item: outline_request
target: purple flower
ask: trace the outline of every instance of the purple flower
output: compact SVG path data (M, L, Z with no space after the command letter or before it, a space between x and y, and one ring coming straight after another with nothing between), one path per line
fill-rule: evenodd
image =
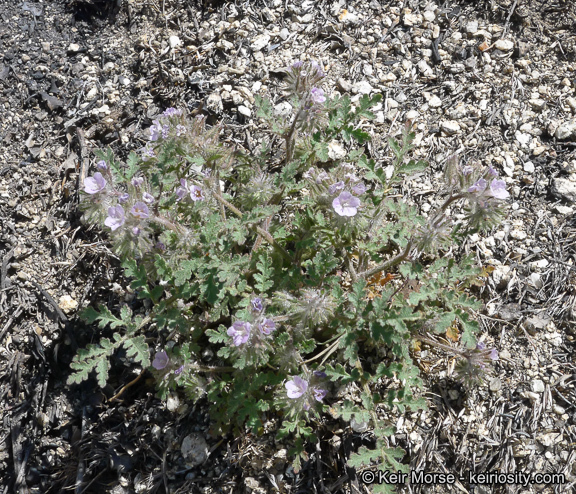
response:
M325 76L325 74L322 68L317 62L313 61L312 60L311 65L312 70L316 72L316 76L320 78L326 77Z
M169 108L168 108L163 112L163 116L166 117L178 116L182 115L182 110L171 107Z
M327 390L322 389L318 388L313 388L313 394L315 399L320 403L327 394Z
M140 201L139 201L134 204L134 205L131 210L131 214L137 218L142 219L140 220L147 219L149 216L149 211L148 207L144 202Z
M490 353L489 356L491 360L495 361L499 360L499 356L498 352L496 348L493 348Z
M118 206L108 208L108 216L105 220L105 225L111 228L112 231L114 231L122 226L125 222L125 215L124 210L121 205L116 205Z
M101 192L106 186L106 181L100 172L96 172L93 177L86 177L84 184L84 191L87 193L92 195Z
M323 90L320 88L315 87L311 89L310 94L313 103L318 104L320 104L326 101Z
M138 236L141 232L141 229L138 227L133 227L132 232L134 236Z
M328 179L329 177L328 173L326 171L322 170L318 175L316 179L316 183L319 184Z
M461 172L463 176L467 176L473 173L473 169L471 166L467 165L462 167Z
M239 346L247 342L250 336L251 332L251 323L241 321L237 321L227 330L227 334L233 338L233 343L235 346Z
M122 204L128 201L130 197L131 196L127 193L122 193L118 198L118 202Z
M168 355L166 351L160 351L162 352L157 352L153 361L152 364L153 367L158 370L162 370L163 369L168 365L169 359Z
M190 188L190 196L193 201L200 201L205 199L201 187L194 185Z
M352 192L356 195L361 195L365 193L367 189L366 185L362 182L360 182L352 187Z
M187 128L185 126L178 124L176 127L176 136L179 137L187 132Z
M330 186L328 190L330 194L334 194L344 189L345 185L343 181L340 181Z
M162 126L158 120L154 120L152 124L155 124L150 127L150 134L151 132L150 139L152 141L157 141L159 138L162 131Z
M156 156L154 149L150 147L146 146L143 150L142 160L144 161L148 161L151 158L155 158Z
M156 243L155 248L161 251L165 251L166 250L166 246L162 241L161 243L160 241Z
M134 187L138 187L142 185L144 181L144 178L140 177L135 177L133 178L132 178L131 182Z
M275 322L273 320L266 318L263 323L259 325L259 327L261 331L264 335L268 335L272 333L276 328Z
M263 310L263 306L261 298L257 297L251 300L251 302L252 310L256 312L260 312Z
M155 201L154 197L150 194L146 192L144 192L142 198L143 196L143 201L147 203L147 204L151 204Z
M189 193L189 191L187 183L185 179L181 179L180 182L181 186L177 188L175 193L178 198L178 200L180 200L184 199L187 194Z
M339 216L343 216L352 217L356 215L357 209L360 205L360 200L348 192L344 190L338 197L333 200L332 205L335 211Z
M313 372L314 376L315 376L322 379L327 377L327 374L325 372L321 371L315 371Z
M103 160L101 160L97 162L96 165L98 169L103 171L107 170L107 165L105 161Z
M489 166L488 173L489 175L493 177L497 177L498 176L498 172L491 166Z
M468 192L474 193L475 192L481 193L486 189L487 185L487 183L485 179L481 178L479 180L470 187L469 186Z
M174 370L174 374L177 375L181 374L184 368L184 365L181 366L177 369Z
M294 376L291 380L285 383L285 387L287 391L287 396L292 399L296 399L299 398L305 394L308 388L308 382L298 376Z
M162 133L162 138L165 139L168 137L169 132L169 128L170 128L168 124L164 124L161 131Z
M299 69L303 66L303 62L301 61L297 61L292 65L292 69Z
M508 198L510 194L506 190L506 183L502 180L498 180L496 179L491 182L490 187L490 193L494 198L503 200Z

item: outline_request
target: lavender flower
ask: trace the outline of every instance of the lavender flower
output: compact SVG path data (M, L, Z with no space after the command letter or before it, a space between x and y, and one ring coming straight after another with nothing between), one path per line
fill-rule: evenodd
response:
M103 160L101 160L97 162L96 165L99 170L106 171L107 169L107 165L105 161Z
M154 120L152 124L155 124L150 127L150 134L151 132L150 139L152 141L157 141L159 138L163 130L162 126L158 120Z
M318 378L323 379L327 377L327 374L323 371L315 371L314 370L313 375Z
M184 368L184 365L181 365L179 368L174 370L174 374L177 375L181 374Z
M163 369L168 365L169 359L168 355L166 351L159 351L161 352L157 352L153 361L152 364L153 367L158 370L162 370Z
M251 302L252 310L255 312L260 312L263 310L263 306L261 298L257 297L251 300Z
M330 194L334 194L337 192L341 191L345 187L345 183L342 181L340 181L336 183L329 186L328 190Z
M494 198L504 200L508 198L510 194L506 190L506 183L502 180L498 180L496 179L491 182L490 187L490 193Z
M142 196L143 197L143 201L147 203L147 204L151 204L155 201L154 197L150 194L146 192L144 192Z
M132 232L134 236L138 236L141 232L141 229L138 227L133 227Z
M111 228L112 231L114 231L122 226L125 222L125 215L124 210L121 205L116 205L118 206L108 208L108 216L105 220L105 225Z
M175 129L176 131L176 136L179 137L182 135L186 134L187 130L188 129L184 126L180 124L178 124Z
M339 216L343 216L352 217L356 215L357 209L360 205L360 200L348 192L344 190L338 197L333 200L332 205L335 211Z
M100 172L96 172L93 177L86 177L84 184L84 191L89 194L93 195L98 193L102 191L106 186L106 181Z
M182 110L171 107L169 108L168 108L163 112L163 116L166 117L181 116L182 114Z
M200 201L205 199L201 187L194 185L190 188L190 196L193 201Z
M259 324L259 328L264 335L270 335L276 328L275 322L273 320L266 318L263 323Z
M227 334L233 338L233 344L237 347L247 342L250 336L251 332L251 323L241 321L237 321L227 330Z
M142 159L143 161L147 161L152 158L155 158L156 156L154 149L150 147L146 146L143 150Z
M491 165L488 170L488 174L493 177L498 177L498 173Z
M130 197L131 196L127 193L122 193L118 198L118 202L122 204L128 201Z
M462 167L461 172L463 176L467 176L473 173L474 169L470 166L468 165L466 165Z
M140 201L139 201L134 204L134 205L131 210L131 214L137 218L142 219L140 220L147 219L149 216L149 211L148 207L144 202Z
M135 177L133 178L132 178L131 182L134 187L139 187L143 184L144 180L144 178L140 177Z
M485 179L481 178L471 186L469 187L468 192L475 193L481 193L486 189L487 185L487 183Z
M322 389L318 388L313 388L313 394L315 399L320 403L327 394L327 390Z
M326 171L322 170L318 175L316 178L316 183L319 184L328 179L329 177L328 173Z
M292 399L296 399L299 398L305 394L308 388L308 382L298 376L294 376L291 380L285 383L285 387L287 391L287 396Z
M323 90L320 88L315 87L311 89L310 93L311 99L314 104L320 104L325 102L326 100Z
M362 182L355 184L352 188L352 192L356 195L361 195L365 193L367 189L366 185Z
M177 188L175 193L178 198L178 200L183 200L188 193L189 193L189 190L186 179L181 179L180 182L181 186Z

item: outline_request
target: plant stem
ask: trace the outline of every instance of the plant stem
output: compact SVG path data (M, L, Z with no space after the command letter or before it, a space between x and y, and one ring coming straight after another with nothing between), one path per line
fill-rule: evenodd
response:
M374 275L379 272L387 269L398 264L407 258L412 247L412 241L409 241L404 251L399 254L393 258L389 260L366 271L357 274L358 277L366 278Z

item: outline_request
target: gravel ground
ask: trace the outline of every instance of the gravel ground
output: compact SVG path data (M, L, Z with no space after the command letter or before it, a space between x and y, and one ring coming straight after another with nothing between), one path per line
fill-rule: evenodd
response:
M417 356L426 385L427 412L387 417L398 429L391 442L408 450L403 462L420 471L454 473L454 485L411 485L400 492L569 493L576 487L576 366L575 362L576 262L576 4L570 0L331 1L280 0L236 2L168 0L47 0L0 3L0 108L0 355L0 493L256 492L370 493L364 474L345 467L351 451L372 441L371 435L327 417L320 430L321 446L310 451L310 461L297 476L289 466L285 445L274 441L274 433L221 438L212 432L205 402L194 406L175 396L166 405L154 398L153 384L144 379L127 388L118 399L110 399L139 375L118 356L107 388L100 390L94 381L67 388L68 365L77 348L99 338L76 317L80 308L100 302L114 308L122 300L141 308L128 289L117 259L108 249L105 235L82 224L77 209L79 184L94 165L93 149L110 146L121 158L144 145L144 130L156 115L171 106L204 113L210 123L225 122L224 138L250 148L260 125L254 118L254 95L269 95L280 105L281 69L298 59L319 61L328 73L323 87L328 93L383 94L382 105L367 128L375 135L367 150L383 167L391 160L386 138L398 134L407 119L412 120L417 134L415 156L430 161L429 171L408 181L406 190L424 213L431 209L446 158L457 152L461 161L477 161L497 168L511 192L508 218L492 234L471 239L466 247L485 268L488 283L479 290L487 308L478 316L483 328L481 339L499 350L500 360L485 385L466 392L451 377L452 362L445 355L425 346ZM562 474L564 483L473 485L468 473L510 472Z

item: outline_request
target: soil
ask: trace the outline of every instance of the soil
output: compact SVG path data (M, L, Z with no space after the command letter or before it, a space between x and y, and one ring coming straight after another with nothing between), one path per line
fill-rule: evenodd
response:
M275 441L273 431L222 438L212 433L207 403L191 404L176 395L168 405L157 399L150 377L129 365L125 355L117 354L107 387L100 389L94 380L68 387L69 363L77 350L103 335L78 317L81 308L102 304L114 308L127 301L135 311L146 309L135 299L103 232L81 223L78 186L94 167L94 149L110 147L121 159L143 147L151 120L169 106L205 113L210 123L225 122L227 138L250 142L252 92L278 93L278 70L299 58L323 60L331 86L360 94L364 79L387 101L371 130L376 134L369 151L380 164L389 159L387 136L397 134L410 110L417 110L417 153L431 161L430 174L414 179L415 201L423 207L449 153L495 165L504 174L513 194L504 226L466 246L491 273L481 291L487 308L480 316L485 343L498 347L501 357L490 380L476 390L464 391L451 376L449 358L428 347L419 356L429 409L421 414L389 417L399 432L391 440L408 451L402 462L424 472L453 472L461 480L452 485L402 487L403 492L453 492L498 493L573 492L576 485L575 225L576 131L564 135L557 129L574 121L576 108L576 5L572 1L504 0L391 1L313 2L256 1L240 3L203 0L49 0L0 3L0 106L0 417L0 493L91 493L370 492L361 475L345 465L353 450L373 442L369 431L357 432L347 424L327 417L320 430L321 444L310 449L310 460L297 475L286 456L287 445ZM474 485L467 472L511 472L563 474L564 484ZM199 465L189 464L181 453L185 437L205 441L210 455ZM434 23L439 27L438 43L417 45ZM255 38L266 30L277 32L260 49ZM485 24L492 38L484 47L476 34ZM500 38L513 41L513 50L491 46ZM440 96L440 107L432 104L431 94ZM435 15L426 28L427 10Z

